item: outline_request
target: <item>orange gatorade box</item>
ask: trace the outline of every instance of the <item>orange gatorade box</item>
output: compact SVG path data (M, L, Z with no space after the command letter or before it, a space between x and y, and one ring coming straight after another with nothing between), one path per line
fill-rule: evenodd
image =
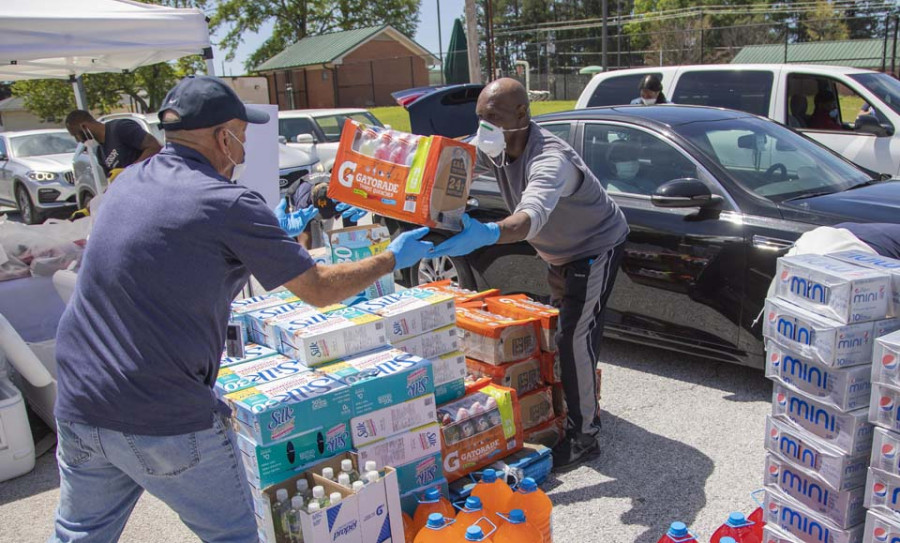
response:
M519 397L522 425L524 430L529 430L547 422L554 418L554 414L553 397L551 387L545 387Z
M559 310L551 306L534 301L525 294L516 294L494 297L485 299L487 310L493 313L512 318L535 318L540 320L541 328L541 350L551 352L556 351L555 336L557 330L559 315Z
M538 353L539 322L535 319L515 319L501 316L483 310L457 307L457 327L461 330L463 351L467 356L489 364L498 365L530 357Z
M551 384L561 383L561 368L558 356L558 354L554 352L541 352L541 376L544 383Z
M473 302L481 302L486 298L500 295L499 289L491 289L479 292L474 291L462 288L447 279L426 284L418 287L427 290L431 290L449 294L454 296L455 300L458 305Z
M451 482L484 467L521 449L524 437L517 396L514 390L484 381L488 384L469 393L461 399L444 404L437 409L437 416L441 426L443 467L446 479Z
M524 360L498 366L489 364L470 358L466 358L466 364L469 374L476 378L481 377L489 377L496 384L514 389L520 397L542 386L540 357L535 356Z
M348 119L344 125L328 191L328 197L398 220L453 231L461 231L463 214L465 210L475 162L475 148L469 144L439 136L418 136L378 127L364 125Z

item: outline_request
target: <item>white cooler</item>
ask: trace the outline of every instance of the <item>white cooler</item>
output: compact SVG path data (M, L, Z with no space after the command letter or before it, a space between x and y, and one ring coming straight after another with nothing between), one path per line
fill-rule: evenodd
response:
M28 420L23 396L8 378L5 358L0 350L0 482L26 474L34 468L35 462L35 449L32 434Z

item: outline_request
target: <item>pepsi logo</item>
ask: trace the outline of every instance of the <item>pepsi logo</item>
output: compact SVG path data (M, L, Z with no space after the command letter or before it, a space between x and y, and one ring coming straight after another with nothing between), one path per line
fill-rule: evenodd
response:
M787 399L785 394L783 393L778 393L776 397L776 400L779 405L784 406L787 404Z
M882 457L886 459L894 459L896 455L896 447L891 444L886 444L882 446L881 451Z
M883 527L877 526L873 531L873 536L876 541L887 541L889 534L888 530Z
M791 277L789 272L787 270L783 270L781 274L781 279L783 282L787 282L790 278Z
M891 370L895 370L900 364L900 358L890 353L885 355L882 359L882 364L885 369Z
M779 508L777 504L773 502L768 505L768 507L769 513L773 515L777 515Z
M775 321L777 316L775 312L770 312L768 315L768 319L770 322L774 322Z
M773 429L770 431L770 435L771 439L778 441L779 433L777 429Z
M879 402L879 405L882 411L889 412L893 410L894 406L894 402L892 398L888 396L882 396Z
M773 353L771 356L771 363L773 367L778 367L780 363L781 358L779 353Z
M769 467L769 473L771 477L777 479L780 471L778 466L774 465L773 465Z
M874 496L881 498L886 497L887 493L887 486L882 483L874 483L872 492Z

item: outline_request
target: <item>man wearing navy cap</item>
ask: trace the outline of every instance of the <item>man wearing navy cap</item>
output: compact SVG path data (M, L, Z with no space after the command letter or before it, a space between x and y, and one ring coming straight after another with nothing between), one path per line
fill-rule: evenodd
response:
M284 285L307 303L322 306L343 300L396 269L410 266L432 251L432 244L421 241L425 228L399 236L385 252L362 261L319 268L291 236L302 230L309 213L275 216L260 195L232 182L240 176L245 157L244 145L246 124L268 122L268 114L246 109L234 92L215 77L197 76L184 79L167 95L159 115L168 143L159 155L125 170L107 192L90 237L74 294L60 322L57 339L58 377L57 422L60 499L52 541L117 541L138 498L145 490L167 503L199 538L208 542L256 542L257 529L239 451L227 422L228 410L211 391L219 368L230 304L252 273L267 290Z

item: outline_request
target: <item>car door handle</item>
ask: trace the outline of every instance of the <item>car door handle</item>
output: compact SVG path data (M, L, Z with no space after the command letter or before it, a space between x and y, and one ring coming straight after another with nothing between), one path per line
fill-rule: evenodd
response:
M779 251L790 248L794 243L794 242L787 240L758 235L754 235L752 238L752 243L754 247L762 250Z

